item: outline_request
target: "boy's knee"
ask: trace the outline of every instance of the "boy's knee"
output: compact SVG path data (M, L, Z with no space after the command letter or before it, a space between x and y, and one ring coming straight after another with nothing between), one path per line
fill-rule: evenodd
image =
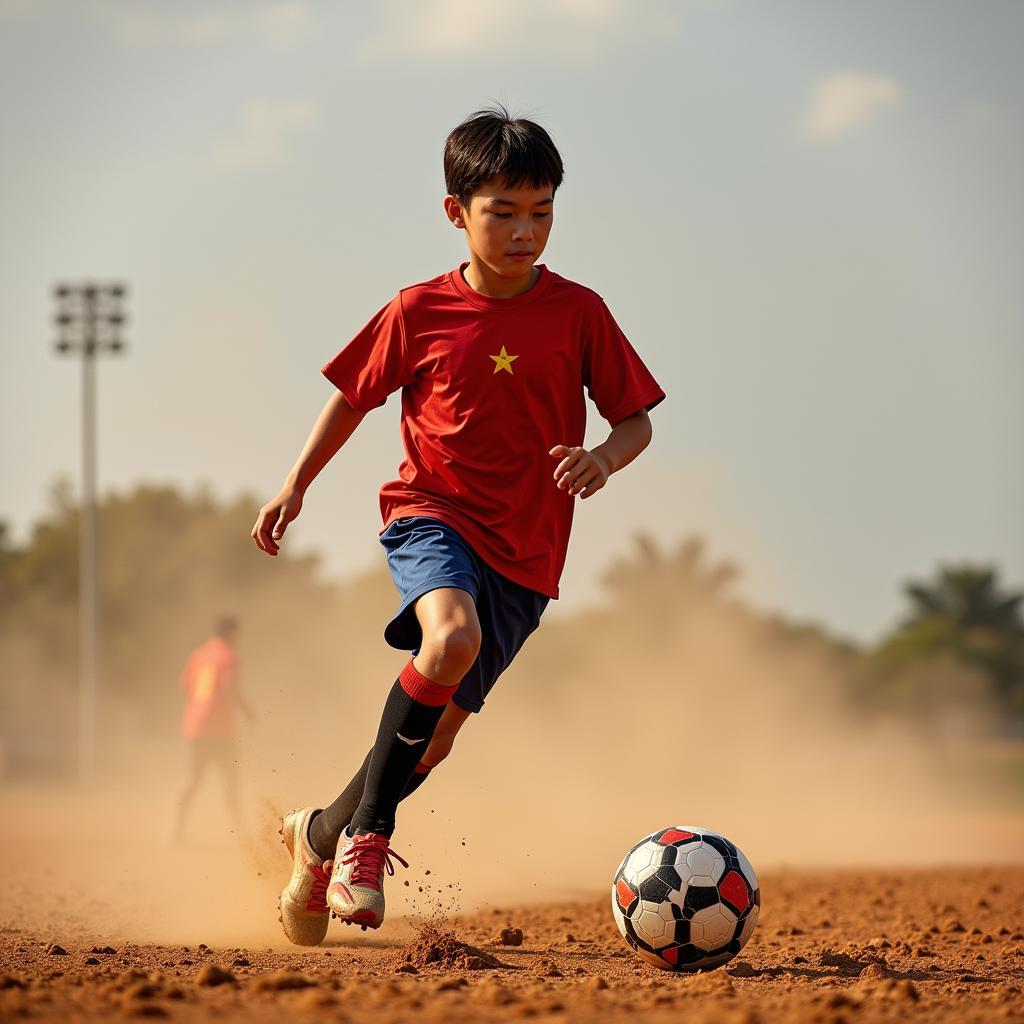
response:
M481 637L479 628L474 625L463 625L452 623L443 623L423 637L423 653L449 673L457 671L463 673L471 667L480 649Z

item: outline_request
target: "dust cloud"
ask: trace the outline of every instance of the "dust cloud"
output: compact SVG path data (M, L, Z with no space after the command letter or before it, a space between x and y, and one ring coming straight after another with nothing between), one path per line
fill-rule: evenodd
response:
M451 756L401 808L393 845L412 865L386 882L391 917L472 911L482 906L575 898L604 890L625 850L647 833L669 824L695 824L722 832L739 845L757 869L819 865L895 865L1015 860L1024 846L1021 824L973 771L971 754L986 722L964 710L951 730L864 714L851 707L841 656L803 636L788 641L762 617L712 594L671 601L654 585L642 601L622 597L575 615L558 615L555 604L492 694L484 711L467 722ZM216 609L208 594L177 621L166 606L146 628L118 638L139 675L121 682L105 707L101 773L92 785L10 784L0 797L6 822L4 919L31 919L34 893L44 886L66 908L66 927L160 942L286 945L276 921L276 897L290 866L277 832L280 815L294 806L329 803L358 767L374 734L381 702L407 656L386 647L380 634L396 603L387 575L372 573L316 595L279 581L273 588L231 593L231 607L242 619L242 685L258 719L239 728L245 822L237 828L226 813L218 777L207 778L180 842L170 836L186 760L176 733L181 697L174 684L188 648L204 639L199 612Z

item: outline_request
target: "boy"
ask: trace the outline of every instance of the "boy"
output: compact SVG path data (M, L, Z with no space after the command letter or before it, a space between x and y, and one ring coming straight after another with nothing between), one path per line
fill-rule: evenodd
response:
M302 807L286 816L281 828L294 868L279 904L284 932L296 944L314 945L324 940L330 912L347 922L377 929L384 917L383 872L394 874L392 858L408 866L390 847L397 806L449 752L458 731L534 631L549 600L557 597L576 497L589 498L648 445L652 434L647 412L666 397L596 293L537 264L551 230L554 194L563 177L562 160L546 130L501 108L473 113L447 137L444 154L446 215L465 234L470 258L456 269L400 290L321 371L339 390L328 400L283 488L260 512L251 535L262 551L275 556L286 527L299 513L307 486L348 439L367 411L382 405L391 392L402 389L402 433L406 456L395 480L384 484L379 495L384 528L378 533L402 602L383 633L390 646L413 652L387 696L375 742L347 789L327 808ZM612 429L604 444L584 450L585 388Z

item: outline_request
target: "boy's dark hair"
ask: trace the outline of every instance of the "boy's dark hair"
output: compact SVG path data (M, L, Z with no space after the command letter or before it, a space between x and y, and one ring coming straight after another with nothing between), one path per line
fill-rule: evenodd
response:
M504 178L509 188L517 188L526 182L535 189L550 185L553 193L562 182L564 171L560 155L546 130L533 121L512 117L504 105L498 103L495 107L476 111L457 126L446 139L443 158L446 187L449 194L455 197L464 208L468 208L471 196L485 182L494 178Z

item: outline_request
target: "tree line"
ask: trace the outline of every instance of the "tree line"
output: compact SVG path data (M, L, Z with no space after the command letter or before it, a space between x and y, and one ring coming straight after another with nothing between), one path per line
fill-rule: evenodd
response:
M203 490L188 494L176 487L147 484L104 496L99 508L102 708L101 725L109 736L128 730L139 739L172 735L181 699L175 684L185 654L206 636L214 619L226 610L239 615L254 688L269 700L285 689L321 693L324 679L337 679L342 652L347 674L368 676L377 671L382 626L394 609L395 594L381 558L379 568L341 580L327 579L318 556L283 553L273 561L258 556L248 535L259 500L248 493L224 501ZM546 621L533 657L540 671L546 663L554 673L563 655L590 634L642 651L673 644L686 651L687 631L707 608L767 650L802 651L821 658L851 715L895 714L926 725L941 715L983 712L991 734L1024 736L1024 594L1006 588L995 565L939 565L931 578L904 584L905 613L876 645L857 644L824 628L751 606L735 595L742 571L735 563L711 559L704 540L692 536L666 548L641 532L628 555L612 560L601 577L603 606ZM10 775L65 771L75 760L79 509L67 483L54 486L49 508L20 544L0 522L0 650L6 678L0 692L0 748Z

